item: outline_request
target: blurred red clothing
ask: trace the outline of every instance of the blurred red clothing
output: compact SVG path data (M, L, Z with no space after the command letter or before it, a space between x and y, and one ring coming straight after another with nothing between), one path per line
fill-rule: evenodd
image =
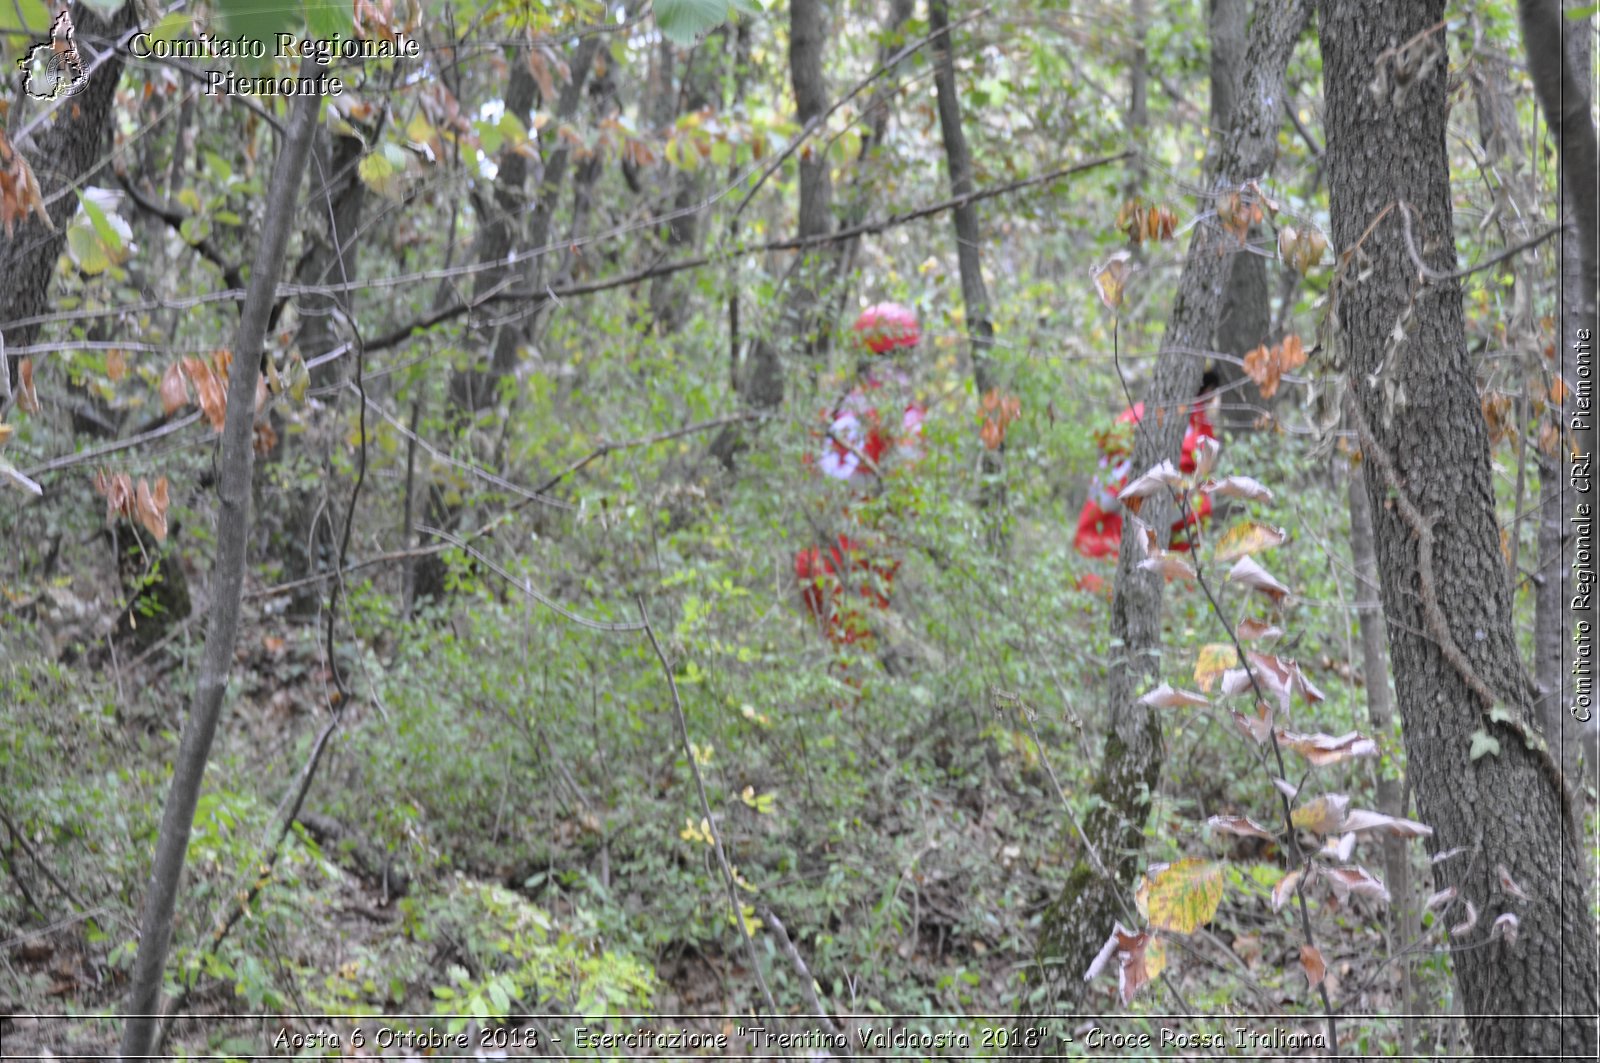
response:
M820 455L807 455L805 460L829 478L861 486L860 497L869 497L874 477L895 461L914 462L920 455L920 440L926 409L914 401L902 403L896 394L908 391L903 380L874 374L863 380L838 406L822 415L827 426ZM852 644L870 637L872 631L862 607L844 596L847 581L868 608L887 610L899 562L842 533L828 548L810 547L798 551L793 561L804 604L813 618L824 625L827 637L836 644ZM842 515L853 525L859 521L846 509Z
M875 478L897 459L910 463L920 458L920 440L926 409L910 398L909 382L902 371L886 360L866 369L850 393L821 419L826 428L816 433L822 444L821 454L807 454L803 461L829 478L853 484L858 498L868 498L881 483ZM871 639L872 631L862 607L887 610L899 561L854 539L842 533L829 547L806 547L795 553L794 569L806 609L835 644L850 644ZM884 302L866 308L855 321L854 332L858 347L875 355L917 348L922 334L915 312L900 304ZM861 520L846 509L840 514L854 527L861 527ZM861 604L844 594L847 585L865 601ZM881 539L868 528L864 535Z
M816 462L821 471L830 478L847 481L858 476L866 477L881 470L885 458L893 452L912 460L919 456L919 443L926 409L914 401L907 402L896 418L896 404L891 401L876 406L869 392L886 390L884 380L870 376L855 389L830 413L824 415L828 422L823 452Z
M1116 497L1126 485L1131 469L1131 429L1143 417L1144 403L1138 403L1118 416L1112 431L1102 435L1099 441L1101 453L1098 473L1091 485L1090 495L1082 509L1073 544L1080 554L1092 558L1115 557L1120 547L1122 528L1122 506ZM1215 438L1215 430L1205 415L1204 405L1197 405L1190 415L1188 428L1183 441L1179 468L1182 473L1191 473L1196 469L1194 451L1202 439ZM1171 550L1187 550L1188 544L1180 533L1187 525L1196 525L1211 514L1210 499L1201 493L1186 518L1173 522Z
M807 610L817 620L826 623L828 638L835 643L852 644L870 635L870 628L859 608L844 604L845 579L849 579L855 591L871 607L886 610L899 562L895 560L873 560L861 543L841 534L825 555L818 547L802 549L795 555L795 572Z

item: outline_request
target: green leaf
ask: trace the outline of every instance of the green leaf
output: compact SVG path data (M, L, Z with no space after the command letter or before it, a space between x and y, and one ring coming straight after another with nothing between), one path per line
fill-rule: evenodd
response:
M515 145L519 145L528 139L528 133L525 124L514 114L508 112L501 115L497 124L497 128L502 137L510 141Z
M17 3L0 3L0 33L16 33L34 41L47 36L53 15L42 0L17 0Z
M280 0L218 0L217 6L221 13L228 36L243 37L271 46L275 33L288 30L301 24L301 4L296 2L285 3Z
M395 169L385 154L375 153L363 157L358 165L358 174L361 180L377 193L386 196L391 196L397 187Z
M504 138L498 125L476 120L473 124L479 139L479 145L484 155L493 156L498 152Z
M181 237L192 246L197 245L208 237L211 231L210 220L203 216L192 216L182 219L179 228Z
M305 6L307 27L313 37L320 39L328 39L337 36L349 37L352 33L352 15L353 7L351 3L330 2L330 0L308 0Z
M687 46L694 44L700 35L721 24L727 19L729 10L727 0L655 0L653 7L657 25L663 35L676 44Z
M87 275L97 275L125 261L131 252L126 239L132 234L128 223L114 213L108 213L96 200L97 193L79 194L81 215L73 220L67 232L68 252L79 269Z
M233 176L233 167L224 158L214 151L205 150L203 154L208 172L216 176L219 181L226 182Z
M193 16L189 13L176 11L167 15L148 31L152 40L169 41L175 40L191 32L193 27Z
M97 235L110 251L120 250L123 246L121 236L109 221L105 212L92 198L79 193L80 206L84 211Z
M1576 8L1571 9L1565 12L1565 18L1573 20L1582 20L1593 16L1600 11L1600 3L1595 3Z
M1479 730L1472 735L1469 756L1471 760L1475 761L1487 754L1498 756L1501 751L1499 742L1485 731Z

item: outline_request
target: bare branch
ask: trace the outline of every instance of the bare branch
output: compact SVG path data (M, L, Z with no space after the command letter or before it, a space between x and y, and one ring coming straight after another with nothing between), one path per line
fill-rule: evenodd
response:
M711 835L715 852L721 869L733 920L740 931L747 956L767 1003L770 1014L777 1016L779 1012L768 985L738 898L736 880L725 853L720 831L710 806L703 778L689 737L683 708L673 672L650 624L643 595L636 598L642 626L669 685L681 745L695 783L706 826Z

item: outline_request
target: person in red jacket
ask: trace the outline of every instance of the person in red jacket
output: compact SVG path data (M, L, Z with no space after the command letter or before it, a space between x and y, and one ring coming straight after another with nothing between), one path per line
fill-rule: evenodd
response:
M824 413L823 449L821 455L807 455L805 461L830 479L851 484L865 498L891 461L916 459L925 409L914 401L901 402L908 388L904 377L892 366L868 365L856 387L831 410ZM797 552L793 564L805 608L833 643L846 646L871 638L867 616L853 602L858 597L868 607L887 610L899 561L867 545L872 529L852 529L856 534L842 533L826 547L809 546ZM853 327L860 346L875 357L917 348L921 329L913 310L893 303L879 303L862 312Z
M1141 401L1120 414L1111 429L1096 437L1100 452L1099 467L1081 512L1074 538L1074 547L1082 555L1092 559L1115 558L1120 548L1122 529L1122 506L1117 497L1126 485L1131 471L1134 434L1144 414L1144 405ZM1182 443L1179 469L1184 473L1192 473L1196 467L1194 452L1201 440L1215 438L1215 431L1207 416L1208 397L1220 380L1209 368L1203 376L1197 401L1190 412L1188 427ZM1198 525L1211 514L1211 502L1205 494L1199 494L1185 517L1181 515L1172 525L1171 550L1188 550L1186 527ZM1100 590L1104 580L1090 572L1078 581L1085 590Z

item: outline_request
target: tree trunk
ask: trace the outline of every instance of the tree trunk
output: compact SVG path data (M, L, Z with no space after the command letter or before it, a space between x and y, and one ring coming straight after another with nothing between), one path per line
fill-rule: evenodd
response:
M684 64L678 91L671 91L673 46L663 39L661 63L662 94L654 125L664 129L681 113L693 113L709 106L719 70L715 63L701 61L703 55L713 54L706 43L695 49ZM679 169L671 173L672 214L663 229L670 258L697 245L701 227L702 169ZM686 278L673 275L654 278L649 287L649 304L658 334L671 334L680 327L689 308L685 295L692 283ZM722 27L723 53L737 49L738 43L734 27ZM737 65L736 53L729 65ZM681 106L670 105L681 99Z
M572 159L572 146L566 138L557 136L555 148L543 156L544 168L537 187L528 243L535 255L532 266L532 289L542 293L551 262L560 261L554 253L541 253L550 242L556 208ZM571 64L571 79L562 89L556 104L556 122L565 124L576 116L598 54L603 35L593 34L580 41ZM516 368L516 353L522 337L534 335L538 319L538 311L518 327L503 326L497 336L492 366L495 383Z
M1545 83L1558 76L1557 111L1548 106L1549 85L1541 86L1539 96L1562 148L1561 217L1568 230L1561 238L1561 284L1557 367L1568 390L1579 388L1577 345L1586 331L1591 365L1596 322L1593 259L1595 193L1592 168L1587 181L1574 181L1567 158L1581 164L1585 150L1593 160L1592 125L1584 136L1591 107L1581 88L1591 83L1592 57L1588 19L1566 25L1566 71L1552 70L1547 56L1535 56L1534 45L1547 46L1552 30L1539 19L1546 13L1523 4L1524 30L1536 79ZM1567 520L1579 501L1593 502L1592 491L1578 492L1569 477L1568 425L1574 408L1570 391L1560 405L1553 404L1549 415L1554 419L1560 442L1553 453L1540 455L1540 505L1537 578L1535 586L1535 675L1539 698L1539 723L1569 776L1575 769L1584 729L1571 713L1568 661L1574 622L1568 573L1571 543ZM1584 430L1572 433L1571 442L1581 453L1593 455L1592 418ZM1572 151L1567 146L1568 117L1559 106L1564 92L1566 108L1581 111L1581 120L1572 119ZM1586 777L1594 778L1595 764L1586 765ZM1562 114L1559 126L1553 117Z
M1129 97L1126 121L1128 139L1134 150L1129 167L1125 198L1132 198L1141 194L1146 182L1147 163L1145 154L1148 141L1148 59L1146 44L1149 16L1149 0L1132 0L1130 12L1132 43L1128 57L1129 83ZM1213 129L1224 128L1213 125Z
M900 84L887 75L874 88L862 112L865 126L858 163L852 170L847 194L839 214L839 227L847 229L866 221L870 210L880 197L876 182L884 172L884 163L876 157L883 151L885 136ZM914 0L890 0L884 23L885 37L877 52L877 66L882 67L900 50L904 35L900 31L914 11ZM841 319L847 316L845 306L852 293L849 282L861 241L860 235L840 241L836 248L838 288L834 302L834 315Z
M982 270L982 242L976 205L968 202L953 208L952 216L956 240L959 271L976 392L981 397L998 387L991 361L994 331L989 316L989 297ZM929 0L930 32L943 34L933 42L938 112L952 197L968 196L974 189L972 161L963 129L948 15L948 0ZM1009 537L1005 533L1003 439L995 449L984 449L981 468L980 504L988 513L988 539L991 547L1003 557Z
M1394 716L1382 612L1378 597L1379 579L1365 465L1351 464L1346 488L1351 527L1351 540L1362 667L1369 717L1374 738L1387 750L1393 740ZM1408 942L1417 925L1411 884L1409 840L1398 836L1386 834L1382 841L1385 875L1393 900L1388 911L1388 936L1391 955ZM1406 816L1400 774L1385 770L1381 760L1375 762L1377 807L1381 813L1397 817ZM1414 1000L1409 959L1399 959L1402 985L1401 1056L1410 1056L1415 1039Z
M357 244L367 188L356 172L364 150L360 137L332 134L324 128L318 130L313 147L312 186L308 207L322 233L311 239L296 269L296 282L305 285L331 285L352 282L359 278ZM347 289L329 293L312 293L298 298L301 321L297 341L307 362L331 350L340 343L335 326L335 312L348 312L351 294ZM320 387L341 383L354 359L343 358L311 370L311 386Z
M313 286L343 284L358 279L357 237L365 201L365 186L356 172L364 148L357 136L336 136L319 126L312 145L310 212L322 234L310 238L295 271L296 283ZM325 484L311 490L295 487L276 554L284 559L284 578L293 582L321 570L333 548L331 524L317 520ZM302 357L308 362L332 350L341 342L335 314L348 314L352 292L346 289L328 293L315 293L299 296L300 324L297 341ZM328 387L345 380L354 359L346 357L311 369L312 387ZM322 589L313 583L295 592L290 612L297 615L313 614Z
M209 595L209 623L195 692L184 728L165 807L143 915L120 1053L125 1060L150 1055L179 883L199 795L234 655L249 531L256 388L265 333L290 233L295 226L297 191L302 178L321 102L319 96L308 94L296 100L274 171L257 251L232 350L235 354L229 375L225 422L220 443L216 558ZM315 75L316 63L305 59L300 76Z
M1518 0L1518 9L1534 87L1549 128L1556 137L1560 152L1564 211L1570 207L1574 231L1568 237L1578 244L1582 282L1580 292L1592 318L1600 276L1597 266L1597 241L1600 237L1600 203L1595 194L1595 175L1597 171L1597 137L1586 90L1590 71L1576 69L1567 52L1561 0ZM1589 33L1585 21L1580 32Z
M1321 0L1321 31L1333 245L1342 264L1361 259L1334 280L1331 342L1347 362L1367 462L1382 594L1408 762L1421 818L1435 829L1428 845L1436 852L1464 846L1470 853L1434 865L1436 887L1455 886L1480 915L1476 927L1448 940L1474 1049L1486 1056L1595 1058L1594 1020L1553 1018L1597 1013L1594 927L1588 908L1580 848L1571 832L1564 784L1548 755L1524 743L1532 690L1518 657L1511 617L1511 591L1500 546L1486 429L1466 348L1460 285L1451 280L1422 284L1403 229L1403 209L1410 209L1415 248L1434 272L1456 269L1448 164L1444 0ZM1515 945L1488 937L1502 912L1517 915L1520 935ZM1530 898L1515 901L1499 883L1501 867ZM1491 719L1489 701L1499 702L1505 723Z
M526 249L534 256L531 268L508 265L479 273L474 295L483 296L503 284L509 275L525 274L536 292L549 255L542 253L549 241L556 206L570 160L570 146L564 138L553 137L556 146L543 156L544 168L536 190L531 221L528 226ZM528 206L524 189L529 173L528 159L519 152L505 150L498 156L492 210L482 219L472 249L474 262L505 259L524 230L516 221ZM459 417L469 419L494 403L500 381L514 370L518 350L532 323L505 323L495 330L487 365L477 363L452 375L450 387L451 402ZM552 124L555 128L572 120L578 109L602 36L594 33L580 40L570 65L571 77L557 99ZM521 53L512 56L504 103L505 112L528 124L538 86Z
M517 221L528 206L524 189L529 173L527 157L508 148L498 156L492 208L483 212L471 248L472 262L505 260L524 230ZM494 330L489 356L453 373L449 385L449 408L456 427L464 427L495 401L501 381L515 369L517 353L529 323L504 323ZM514 263L478 272L474 297L486 297L519 273L526 274L536 290L548 256L540 253L548 242L556 202L570 157L570 146L558 137L558 146L546 156L525 248L536 254L531 271ZM602 36L594 33L580 41L570 65L571 80L564 86L557 102L553 125L558 128L575 116ZM520 52L511 58L503 109L528 126L538 85ZM446 566L441 554L428 554L416 559L411 577L415 601L442 598ZM455 527L460 511L446 502L438 490L428 490L427 521L435 527L448 530Z
M505 260L523 229L516 221L527 207L525 187L528 171L528 159L508 147L495 158L497 168L489 203L474 199L479 217L470 252L471 262ZM504 325L491 333L489 358L477 360L450 375L449 404L456 421L464 423L493 402L503 335L514 347L515 335ZM503 102L504 112L528 124L538 86L526 63L515 56L511 60ZM473 296L480 297L506 283L513 272L512 266L502 266L477 273ZM579 67L573 66L573 78L577 79Z
M123 66L123 55L118 51L94 69L82 91L62 102L35 105L56 108L36 135L18 140L12 146L27 160L39 184L50 222L48 228L31 212L16 228L13 237L0 241L0 327L9 349L33 344L40 333L39 324L13 326L8 323L40 315L48 311L48 289L65 246L68 223L77 209L78 199L70 191L99 166L111 126L110 117ZM122 32L133 26L137 18L133 4L126 4L108 21L92 7L81 3L72 9L77 39L85 62L113 46ZM6 367L12 387L16 386L18 357L8 357Z
M1144 827L1165 757L1159 717L1137 700L1158 674L1162 580L1136 567L1142 556L1133 521L1126 521L1118 563L1111 614L1113 640L1123 648L1108 672L1108 718L1112 721L1095 790L1098 801L1084 823L1087 844L1095 853L1081 852L1062 894L1045 913L1038 958L1058 997L1056 1011L1076 1012L1085 997L1083 974L1118 920L1131 908L1130 884L1141 860ZM1177 462L1186 416L1203 372L1192 352L1205 349L1215 331L1223 303L1229 258L1240 251L1237 239L1211 223L1196 225L1160 352L1146 415L1135 437L1134 468L1141 471L1165 459ZM1275 152L1284 70L1309 13L1311 0L1264 4L1251 30L1240 103L1222 148L1212 156L1206 187L1216 193L1232 192L1269 171ZM1157 495L1148 500L1142 517L1164 536L1173 519L1171 500ZM1097 862L1111 874L1101 876Z
M741 384L747 401L757 409L774 410L781 402L785 391L781 348L788 348L812 361L827 351L827 336L815 309L823 304L818 288L831 255L827 248L810 248L799 252L783 307L777 341L760 336L752 346L749 371ZM822 58L828 31L827 13L822 0L791 0L789 61L799 126L806 128L825 113L828 103ZM797 235L802 239L827 235L833 229L831 180L825 138L818 136L798 154L799 201Z
M1219 315L1214 350L1238 358L1269 339L1271 317L1265 257L1252 254L1231 255L1223 306ZM1229 129L1242 78L1250 0L1212 0L1210 13L1211 73L1211 129ZM1259 389L1238 364L1219 359L1216 368L1223 394L1219 426L1231 430L1249 429L1268 406Z

